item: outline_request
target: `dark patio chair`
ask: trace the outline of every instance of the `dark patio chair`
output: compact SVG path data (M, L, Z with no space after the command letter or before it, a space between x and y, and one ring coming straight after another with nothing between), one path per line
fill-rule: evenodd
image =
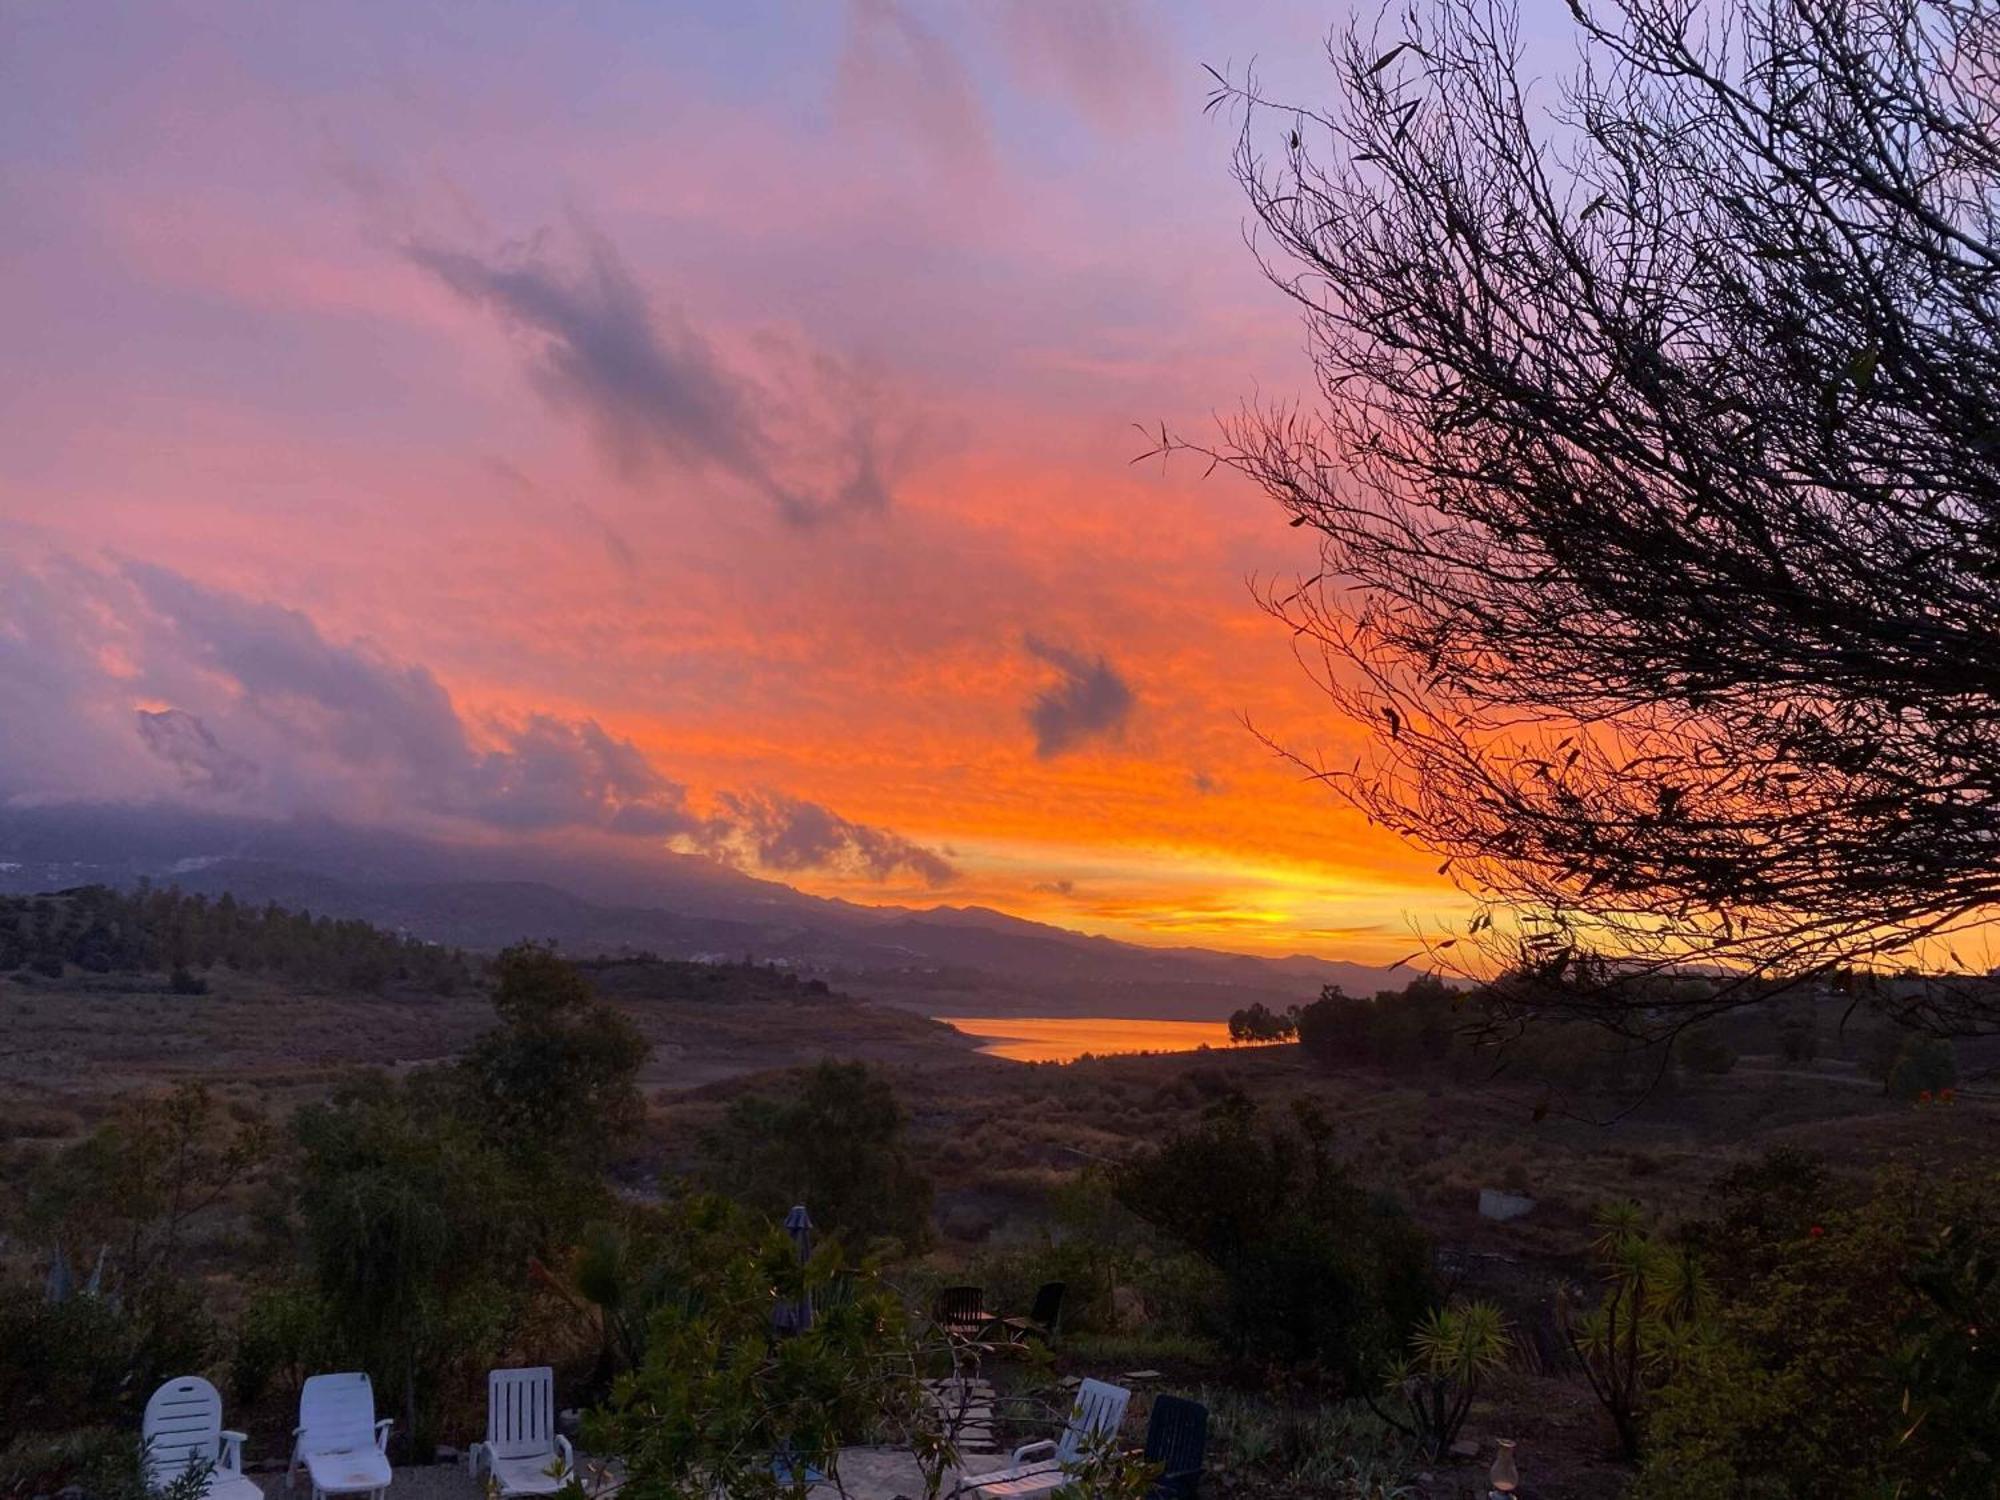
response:
M1066 1293L1066 1283L1052 1282L1043 1285L1038 1289L1029 1314L1025 1317L1016 1316L999 1320L1009 1340L1018 1343L1030 1338L1037 1338L1050 1343L1057 1334Z
M1198 1489L1205 1453L1208 1412L1205 1406L1189 1399L1163 1394L1156 1397L1151 1410L1144 1450L1146 1462L1161 1465L1161 1472L1149 1494L1148 1500L1194 1500Z
M936 1295L932 1307L932 1321L949 1335L959 1338L977 1338L995 1321L984 1309L982 1288L975 1286L955 1286L941 1289Z

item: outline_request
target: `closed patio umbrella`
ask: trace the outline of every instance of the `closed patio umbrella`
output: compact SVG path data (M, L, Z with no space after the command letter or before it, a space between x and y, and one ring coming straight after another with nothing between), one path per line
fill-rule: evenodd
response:
M800 1266L804 1267L809 1262L812 1250L813 1225L805 1204L795 1204L782 1222L784 1230L793 1241ZM803 1332L811 1326L814 1317L809 1291L796 1302L780 1309L780 1326L794 1332Z

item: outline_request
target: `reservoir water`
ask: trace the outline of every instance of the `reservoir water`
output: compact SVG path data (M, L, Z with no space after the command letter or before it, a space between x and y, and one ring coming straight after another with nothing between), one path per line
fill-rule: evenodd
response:
M1099 1056L1122 1053L1193 1051L1203 1046L1230 1047L1227 1022L1094 1017L971 1017L945 1016L936 1018L982 1041L981 1052L1011 1060L1069 1062L1087 1053Z

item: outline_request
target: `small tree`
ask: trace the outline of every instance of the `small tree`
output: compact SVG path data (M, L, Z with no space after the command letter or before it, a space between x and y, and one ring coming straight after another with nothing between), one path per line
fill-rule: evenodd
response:
M523 944L504 950L493 964L493 1004L500 1024L477 1039L462 1061L481 1115L495 1140L511 1151L545 1156L589 1177L601 1171L613 1149L636 1129L644 1114L635 1080L651 1048L629 1017L598 998L583 974L545 945Z
M2000 1179L1990 1170L1883 1174L1857 1199L1851 1183L1835 1183L1812 1159L1787 1151L1734 1170L1718 1182L1715 1218L1689 1227L1701 1242L1714 1290L1708 1335L1685 1361L1659 1371L1648 1409L1645 1461L1634 1494L1649 1500L1700 1494L1938 1497L1942 1500L1990 1500L2000 1439L2000 1369L1987 1334L2000 1310Z
M111 1121L39 1166L31 1185L28 1220L65 1250L74 1265L103 1248L111 1251L111 1273L127 1295L141 1299L161 1276L172 1276L188 1225L216 1208L266 1158L271 1136L261 1117L228 1118L204 1083L185 1083L164 1094L146 1095L125 1103Z
M1711 1027L1696 1026L1680 1034L1675 1045L1676 1058L1688 1072L1709 1076L1722 1076L1732 1071L1737 1059L1734 1049Z
M428 1450L427 1393L450 1371L479 1362L498 1347L506 1303L524 1290L528 1248L519 1238L524 1206L504 1160L450 1109L444 1095L374 1077L346 1088L328 1103L301 1109L293 1127L300 1154L298 1198L310 1268L339 1340L402 1391L407 1449L413 1460Z
M1802 1003L1784 1006L1775 1013L1773 1023L1779 1054L1784 1061L1793 1065L1809 1064L1816 1058L1819 1045L1818 1022L1815 1010L1809 1000Z

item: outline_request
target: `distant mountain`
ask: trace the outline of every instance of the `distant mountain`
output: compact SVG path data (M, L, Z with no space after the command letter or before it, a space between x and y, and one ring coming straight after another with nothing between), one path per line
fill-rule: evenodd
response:
M524 938L547 939L578 955L646 950L670 958L745 955L832 974L893 1002L934 1011L1215 1016L1255 1000L1288 1004L1309 998L1325 983L1362 993L1406 983L1413 973L1297 956L1275 960L1197 948L1152 948L1074 932L980 907L878 908L812 896L701 858L620 846L555 848L528 840L472 845L320 821L277 822L202 814L172 808L69 804L0 810L0 892L25 893L99 883L126 887L140 880L365 920L436 942L489 951Z

